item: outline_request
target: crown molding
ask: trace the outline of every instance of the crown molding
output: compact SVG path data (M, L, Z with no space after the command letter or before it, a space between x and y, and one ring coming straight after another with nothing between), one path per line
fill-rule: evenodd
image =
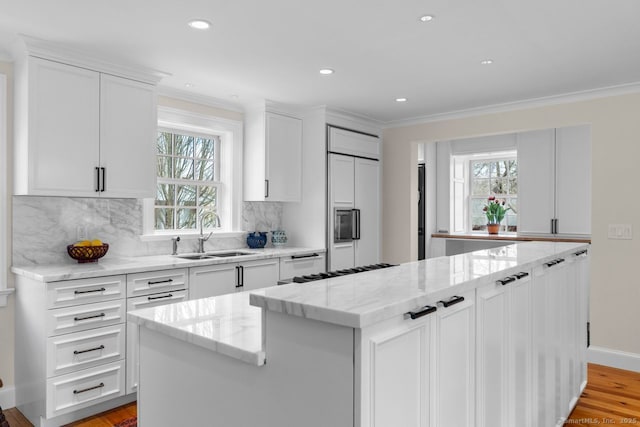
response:
M417 125L448 120L467 118L482 115L500 113L517 110L535 108L569 103L622 95L640 92L640 82L636 82L626 84L593 89L524 100L478 107L405 119L389 121L384 123L383 129L387 129Z
M105 73L124 77L147 83L156 84L163 78L172 74L142 66L118 64L94 57L90 54L84 51L70 48L61 44L44 40L21 34L15 47L15 56L19 57L23 51L31 56L72 65Z
M244 113L244 108L239 104L208 96L185 91L166 86L158 85L158 95L172 98L203 105L210 107L219 108L240 113Z

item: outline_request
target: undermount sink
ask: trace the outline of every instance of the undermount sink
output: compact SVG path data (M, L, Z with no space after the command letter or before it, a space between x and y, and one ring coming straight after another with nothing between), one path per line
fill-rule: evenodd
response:
M224 257L245 256L252 255L252 253L243 252L235 251L231 251L229 252L210 253L194 254L189 254L177 255L178 258L193 260L208 259L213 258Z

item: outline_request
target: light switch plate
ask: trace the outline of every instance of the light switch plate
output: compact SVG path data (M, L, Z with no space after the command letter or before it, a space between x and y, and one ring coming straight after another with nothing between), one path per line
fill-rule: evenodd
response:
M632 240L632 228L631 224L609 224L608 229L608 239L617 239Z

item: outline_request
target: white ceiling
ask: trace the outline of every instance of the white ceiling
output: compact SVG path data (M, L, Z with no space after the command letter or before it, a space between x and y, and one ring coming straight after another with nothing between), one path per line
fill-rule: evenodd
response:
M107 0L0 0L0 49L6 49L18 34L25 34L85 51L109 60L161 70L172 74L160 83L164 86L239 104L261 99L311 106L326 105L367 116L383 123L486 106L640 82L640 0L323 0ZM196 32L186 25L193 17L212 21L212 29ZM337 70L332 76L321 76L317 71L324 66ZM422 23L418 18L426 13L436 16L432 22ZM493 65L480 65L482 59L493 59ZM396 97L407 97L409 102L395 103Z

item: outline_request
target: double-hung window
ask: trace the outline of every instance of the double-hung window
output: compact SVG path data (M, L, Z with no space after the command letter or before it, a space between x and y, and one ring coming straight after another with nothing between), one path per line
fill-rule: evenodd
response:
M478 231L486 229L487 218L483 210L490 196L495 196L500 203L504 202L505 207L509 208L502 223L503 229L510 232L517 232L517 194L518 190L517 179L517 160L515 155L507 157L502 157L478 159L469 159L469 182L470 186L469 197L469 220L471 231Z
M200 221L206 229L220 228L221 224L218 211L220 200L219 195L224 192L224 184L220 179L221 163L220 159L221 141L218 135L208 135L167 128L160 128L157 137L157 193L154 206L154 229L159 230L194 230L200 227Z

